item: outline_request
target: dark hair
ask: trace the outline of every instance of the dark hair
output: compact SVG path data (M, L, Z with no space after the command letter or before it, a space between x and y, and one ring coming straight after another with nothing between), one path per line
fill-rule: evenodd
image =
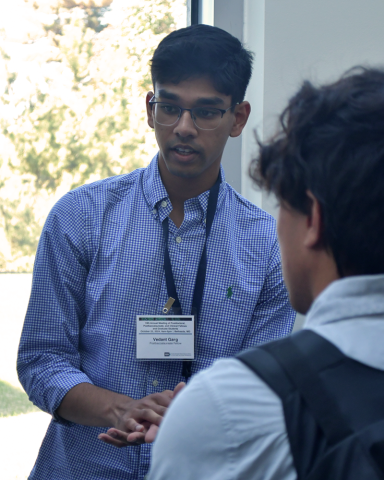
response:
M278 198L302 213L309 213L310 203L306 191L310 190L319 202L322 215L324 244L332 252L341 276L384 273L384 70L359 67L350 70L335 83L317 88L307 81L290 101L280 118L281 131L266 144L259 143L259 157L250 164L250 175L257 184L276 194Z
M208 76L217 91L226 95L231 95L234 104L242 102L251 76L253 54L244 48L239 40L227 32L217 27L199 24L173 31L161 41L154 53L151 63L151 71L153 86L156 82L165 83L170 82L176 84L184 80L195 77Z

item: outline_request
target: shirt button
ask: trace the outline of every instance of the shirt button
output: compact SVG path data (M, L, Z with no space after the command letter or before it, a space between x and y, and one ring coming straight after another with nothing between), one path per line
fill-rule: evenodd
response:
M179 235L177 238L176 236L176 241L179 245L181 243L182 239Z
M205 217L204 222L206 225L206 219Z
M157 387L158 385L158 381L156 380L155 379L152 383L154 387Z
M162 208L163 207L166 207L167 205L167 201L163 200L161 203Z
M154 215L158 212L157 211L156 209L153 209L152 212Z

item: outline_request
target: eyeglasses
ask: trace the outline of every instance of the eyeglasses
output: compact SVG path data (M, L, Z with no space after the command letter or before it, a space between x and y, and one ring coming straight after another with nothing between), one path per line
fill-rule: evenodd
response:
M154 95L149 102L154 113L154 119L156 123L165 126L171 126L177 123L184 111L189 111L195 126L202 130L214 130L218 128L225 113L237 104L231 106L225 110L216 108L203 106L199 107L195 107L191 109L183 108L177 105L171 104L164 102L158 102L154 101L155 97Z

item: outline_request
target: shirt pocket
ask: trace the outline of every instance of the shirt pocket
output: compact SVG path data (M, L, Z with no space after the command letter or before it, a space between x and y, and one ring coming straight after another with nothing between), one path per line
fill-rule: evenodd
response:
M256 307L263 283L262 279L256 279L251 283L245 281L233 280L220 282L215 280L204 290L203 305L199 321L197 334L199 338L198 342L200 354L205 355L211 355L215 358L229 356L233 355L239 351L253 318L253 313Z

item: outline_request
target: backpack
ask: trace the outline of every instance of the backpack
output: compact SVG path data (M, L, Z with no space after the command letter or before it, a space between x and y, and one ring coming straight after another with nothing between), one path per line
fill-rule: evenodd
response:
M286 427L298 480L384 480L384 371L369 367L346 356L330 342L310 330L303 330L288 337L241 352L237 357L259 376L280 398L283 405Z

